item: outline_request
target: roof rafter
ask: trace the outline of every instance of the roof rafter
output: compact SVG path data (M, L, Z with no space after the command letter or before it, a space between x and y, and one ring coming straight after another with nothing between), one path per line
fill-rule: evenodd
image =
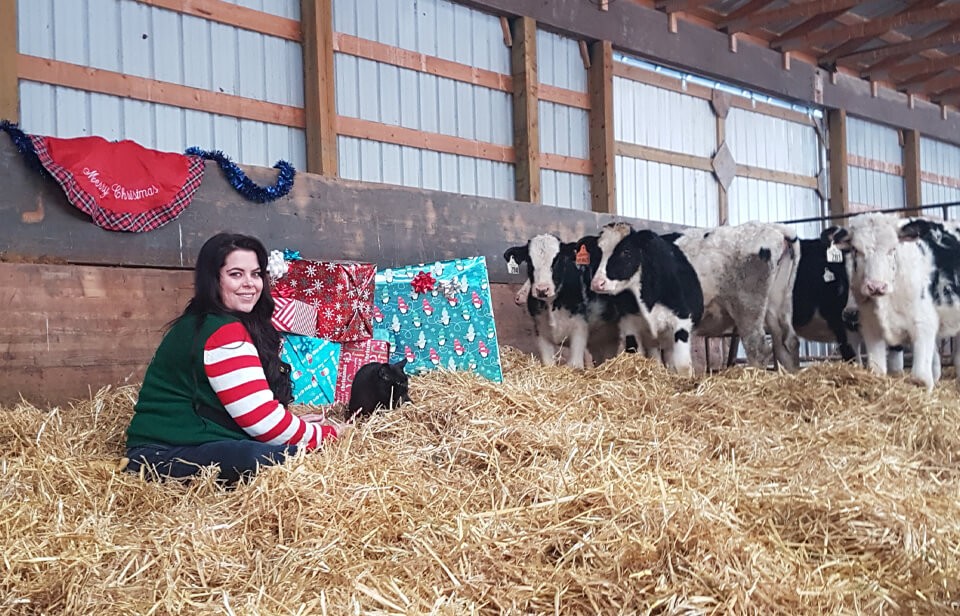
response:
M931 97L934 102L945 105L960 105L960 87L941 92L935 96Z
M776 0L749 0L751 1L721 19L717 24L717 28L726 28L726 24L753 14L771 4Z
M876 18L859 23L836 27L811 33L786 42L782 45L782 49L787 50L814 47L835 41L845 42L849 40L862 38L866 39L873 38L902 26L919 23L933 23L943 21L948 21L960 18L960 3L954 5L913 10L909 9L896 15L883 18Z
M960 68L960 54L956 55L949 55L938 58L927 58L922 60L884 67L876 68L871 67L861 72L861 77L876 79L889 79L895 82L917 75L933 73L952 68Z
M860 51L837 58L837 60L844 60L850 63L878 61L899 54L913 55L919 52L947 45L960 43L960 31L951 27L950 31L904 42L885 45L864 51Z
M790 4L784 7L767 11L753 13L739 18L730 17L717 24L731 33L747 30L769 24L799 18L812 18L822 13L849 9L859 4L858 0L813 0L796 4Z
M872 37L856 37L835 48L831 49L829 53L821 56L819 63L823 66L834 63L836 59L859 50L863 45L872 40ZM932 7L940 3L943 0L917 0L901 11L918 10Z
M846 8L820 14L805 21L771 41L770 46L781 51L790 51L803 48L806 46L800 43L807 34L813 32L849 10Z
M949 71L918 84L905 88L909 93L925 93L933 97L940 93L960 87L960 73Z

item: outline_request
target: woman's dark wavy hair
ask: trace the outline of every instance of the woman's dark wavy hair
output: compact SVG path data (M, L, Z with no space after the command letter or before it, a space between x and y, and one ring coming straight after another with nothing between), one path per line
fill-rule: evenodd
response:
M268 384L278 401L285 405L290 404L293 400L289 365L281 361L279 354L280 336L270 321L275 307L270 292L267 274L267 251L259 240L251 236L228 233L219 233L206 241L198 255L195 268L195 283L194 296L188 303L181 317L192 315L198 316L197 325L198 330L208 314L227 314L237 317L244 325L252 338L265 372ZM220 270L224 266L227 256L236 250L246 250L255 252L264 282L262 294L250 313L232 311L224 305L220 296L219 285Z

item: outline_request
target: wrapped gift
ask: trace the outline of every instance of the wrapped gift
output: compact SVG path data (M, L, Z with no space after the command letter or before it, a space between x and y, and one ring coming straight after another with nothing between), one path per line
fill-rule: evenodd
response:
M377 273L373 314L375 331L387 333L391 341L391 363L406 357L408 373L419 374L433 369L470 370L496 382L503 380L485 257L478 257L388 269Z
M306 303L296 299L273 295L275 307L271 320L274 328L281 332L287 332L307 336L316 337L318 317L316 308Z
M282 334L281 359L291 365L291 378L293 385L294 403L301 404L323 405L333 403L335 399L335 388L341 349L340 344L314 337L291 334Z
M335 396L336 401L348 404L353 380L359 368L366 364L375 362L382 363L387 362L390 356L389 341L379 331L374 334L384 339L374 338L366 341L342 343L336 383Z
M277 295L297 299L313 306L317 312L316 336L336 342L361 341L371 338L373 331L371 316L376 266L372 264L342 261L316 261L304 259L288 261L286 273L273 284Z

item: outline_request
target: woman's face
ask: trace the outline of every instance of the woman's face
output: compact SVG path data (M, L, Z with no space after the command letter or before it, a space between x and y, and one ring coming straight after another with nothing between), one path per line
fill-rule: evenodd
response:
M219 286L220 298L225 307L231 311L247 313L251 312L259 299L263 289L263 280L262 275L255 251L237 249L227 255L225 262L219 273Z

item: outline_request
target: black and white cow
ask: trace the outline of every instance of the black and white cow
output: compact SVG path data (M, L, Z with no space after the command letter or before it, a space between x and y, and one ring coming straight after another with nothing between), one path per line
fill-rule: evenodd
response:
M704 315L695 332L703 336L720 336L736 331L743 342L748 362L755 366L766 366L770 357L770 346L766 343L765 332L771 334L774 357L786 370L796 370L799 343L792 324L792 294L800 255L797 236L793 230L783 225L768 223L749 222L740 225L719 227L706 231L693 229L665 236L676 244L688 259L696 272L703 290Z
M831 227L823 231L819 239L800 239L800 257L793 289L792 310L792 321L794 329L800 337L817 342L835 342L844 361L853 361L859 354L857 347L860 341L856 323L850 321L851 309L855 309L855 304L849 305L849 280L843 253L836 243L844 240L847 234L846 229Z
M603 228L597 242L601 260L592 279L591 288L598 293L613 295L630 292L637 302L637 313L622 317L629 322L628 328L637 334L640 345L650 354L652 349L659 349L665 364L682 375L693 375L693 369L690 348L690 337L694 327L699 323L703 312L703 296L698 278L689 262L678 248L650 230L634 230L626 223L610 223Z
M913 356L912 376L931 390L939 376L940 364L937 349L938 338L960 335L960 232L952 226L924 219L904 219L894 215L871 213L853 217L846 228L849 235L840 246L851 253L851 289L859 310L860 329L867 350L869 367L880 375L888 372L885 358L888 345L912 344ZM960 350L954 345L954 364L960 360Z
M569 345L568 365L575 368L583 368L593 356L604 357L614 355L615 349L588 347L591 338L607 341L615 347L618 336L618 315L613 298L598 295L590 290L591 270L586 264L577 265L576 243L565 243L552 234L541 234L529 240L526 245L511 247L504 252L504 259L519 264L527 262L528 281L517 295L518 304L526 293L525 300L529 314L533 318L541 359L545 365L554 365L563 345Z

